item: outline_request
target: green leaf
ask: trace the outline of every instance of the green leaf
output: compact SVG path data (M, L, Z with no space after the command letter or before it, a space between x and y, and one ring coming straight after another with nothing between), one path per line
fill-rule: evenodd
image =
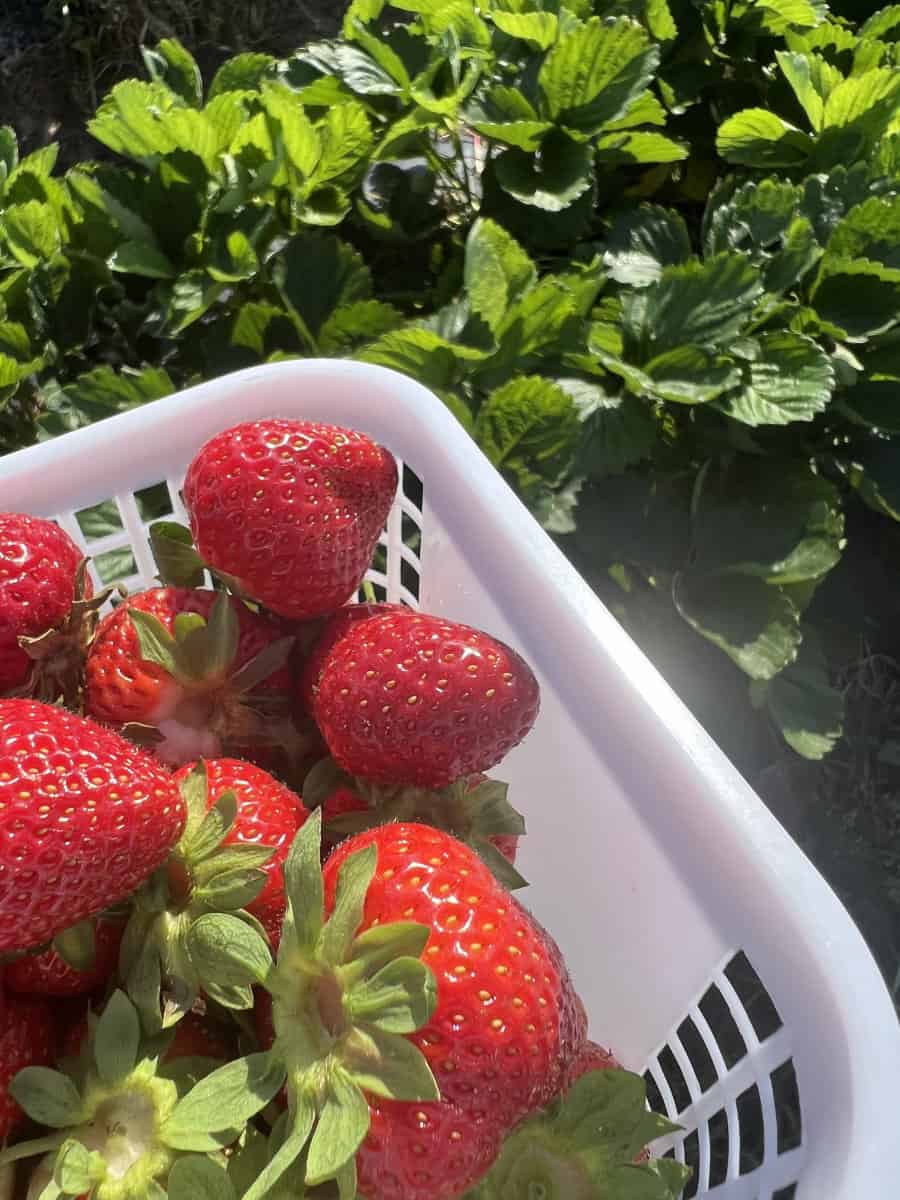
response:
M553 128L552 123L538 120L524 120L508 122L498 122L476 118L469 119L468 123L477 132L497 143L518 148L525 151L533 152L538 149L544 136Z
M4 236L14 257L26 267L32 269L47 261L59 251L61 243L59 226L56 215L50 205L34 200L6 207L0 216Z
M265 1107L279 1092L285 1081L286 1073L284 1065L270 1053L259 1053L235 1060L213 1072L193 1087L180 1101L160 1129L160 1137L164 1144L176 1149L192 1150L191 1137L242 1126Z
M733 575L695 575L681 575L673 591L676 607L681 615L696 631L719 647L752 679L771 679L795 659L801 639L798 615L795 606L784 592L760 579Z
M223 1167L207 1158L191 1155L177 1159L169 1173L166 1184L168 1200L236 1200L236 1191L228 1175Z
M94 1035L94 1056L100 1076L107 1085L115 1086L133 1071L137 1062L141 1031L139 1018L135 1008L123 991L116 989L110 998L98 1022Z
M590 147L558 134L546 139L539 158L515 147L506 150L498 156L494 164L497 179L502 188L521 203L552 212L557 212L567 208L591 189L594 181L593 153Z
M782 72L792 89L798 101L804 110L814 131L818 132L822 127L824 112L824 97L813 74L813 61L808 55L778 51L775 56Z
M369 299L372 292L371 274L359 252L334 236L313 233L296 235L280 254L276 266L276 283L285 302L300 319L307 330L316 338L325 321L340 306Z
M602 134L595 143L597 159L600 163L619 164L636 164L669 163L683 160L688 157L690 148L687 143L677 141L654 131L638 131Z
M496 10L491 13L491 19L497 28L510 36L524 41L540 50L548 50L557 39L558 23L556 15L551 12L522 13L518 12L507 12Z
M830 685L824 654L812 631L804 627L804 635L797 659L767 684L766 699L769 712L788 744L806 759L821 759L827 755L841 736L844 711L843 694Z
M355 185L368 166L373 144L373 133L364 107L359 103L347 102L329 109L318 130L322 147L321 158L315 175L317 184L327 181L335 181L351 186Z
M596 132L607 122L622 117L629 106L650 84L659 61L659 49L651 44L647 31L636 22L624 17L607 22L594 17L560 38L544 60L537 78L550 115L566 126L587 132Z
M76 1196L89 1191L96 1182L100 1182L106 1174L106 1166L100 1153L90 1151L75 1139L68 1139L60 1148L54 1165L53 1178L54 1182L65 1196Z
M364 1033L356 1031L347 1061L348 1071L353 1081L366 1092L392 1100L411 1102L426 1102L440 1100L440 1092L427 1061L419 1048L405 1038L386 1033L376 1028L367 1028Z
M202 586L205 578L203 561L193 546L193 539L189 529L172 521L159 521L151 525L149 532L150 544L161 582L166 585L194 588Z
M751 108L742 111L726 119L719 128L716 140L717 151L726 161L756 168L795 167L805 163L813 149L812 138L767 109Z
M162 83L127 80L114 86L100 105L96 115L88 124L89 132L110 149L127 157L151 163L160 156L176 149L176 142L166 128L163 119L181 101Z
M188 935L188 950L191 960L202 980L211 979L223 985L241 988L265 982L272 965L271 953L263 937L238 917L225 913L204 915L192 923Z
M324 1103L309 1145L306 1174L307 1183L311 1186L324 1182L333 1177L356 1152L369 1132L370 1116L368 1104L362 1092L343 1070L335 1070L329 1079Z
M495 334L511 301L517 299L535 283L537 275L535 266L525 251L503 228L491 220L479 219L473 224L466 243L465 260L465 286L472 310L480 316Z
M247 52L231 58L224 63L214 75L208 94L209 101L227 92L238 91L252 91L259 90L262 80L275 72L276 60L269 55L261 53Z
M142 47L142 56L152 79L170 88L181 100L190 105L199 106L202 102L202 81L198 65L193 57L180 42L174 39L162 39L154 50Z
M30 1118L40 1124L55 1129L62 1129L79 1125L83 1118L83 1106L81 1098L72 1082L67 1076L45 1067L29 1066L18 1072L9 1085L9 1094Z
M893 116L900 93L900 81L895 68L881 67L845 79L832 90L825 103L823 123L827 127L847 127L855 125L864 129L868 125L873 133L880 133Z
M107 365L79 375L63 388L67 409L71 415L73 427L79 427L119 412L138 407L149 401L172 393L175 389L170 377L165 369L147 367L138 371L125 369L119 373Z
M404 322L403 314L391 305L377 300L361 300L335 309L322 325L318 340L321 353L343 355L358 344L383 335L402 326Z
M409 327L385 335L358 353L357 358L362 361L378 364L412 376L424 385L436 390L447 389L453 385L459 370L459 364L453 346L443 337L429 329Z
M843 544L843 518L839 494L834 484L816 474L805 461L771 458L771 470L761 474L754 458L742 455L726 469L706 473L694 500L695 565L699 571L735 572L760 577L769 583L794 584L821 577L837 563Z
M116 272L162 279L173 279L178 273L177 269L167 256L155 246L150 244L128 241L120 244L109 260L110 269Z
M615 395L603 394L597 409L587 420L578 458L579 467L591 478L600 478L620 474L628 467L650 456L658 436L657 423L651 408L645 401L626 393Z
M233 911L247 907L259 896L266 884L268 877L264 870L255 868L219 872L194 892L194 900L216 912Z
M212 678L226 675L235 660L240 636L240 629L236 606L240 601L235 601L229 593L220 590L213 603L206 628L206 653L205 658L206 674Z
M428 967L417 958L402 957L393 960L370 978L362 980L345 995L345 1005L355 1020L392 1034L409 1034L421 1029L431 1018L437 1003L437 986L433 974Z
M660 399L683 404L707 403L740 381L740 372L732 359L695 345L684 345L656 356L645 365L644 370L650 382L648 390Z
M178 658L176 640L165 628L158 619L151 614L131 606L128 611L128 615L137 636L142 660L161 666L168 673L174 675Z
M370 846L350 856L341 866L338 876L334 905L332 913L322 930L319 941L320 955L328 962L341 965L348 955L358 928L362 921L367 893L376 869L377 851L375 846Z
M741 332L764 289L758 271L741 255L725 253L702 262L696 261L664 268L659 282L640 293L633 293L624 297L622 324L635 342L656 354L687 344L714 346L727 343Z
M308 1142L316 1117L316 1108L306 1093L295 1094L293 1118L289 1133L249 1190L245 1194L241 1200L260 1200L270 1194L271 1190L298 1158Z
M357 981L372 978L385 966L399 957L419 958L424 951L430 934L429 927L418 923L401 921L371 927L354 940L351 950L349 963L342 971L342 977L349 981Z
M900 522L900 458L896 442L877 444L852 465L848 475L851 483L861 498L871 509Z
M496 467L509 472L524 485L538 478L555 479L570 462L579 438L581 425L577 408L569 395L551 381L535 376L527 376L513 380L492 392L482 406L476 421L476 438L487 456Z
M758 354L744 366L744 378L741 387L722 401L720 406L729 416L750 426L771 425L786 425L796 421L810 421L829 406L834 386L834 371L828 355L810 338L784 331L762 334L758 341Z
M892 269L900 269L900 196L883 197L874 196L853 207L836 226L827 244L826 251L828 258L864 259ZM823 266L828 270L828 259Z
M690 237L684 219L673 210L654 205L645 204L634 209L625 211L614 221L606 240L606 247L603 258L611 277L618 283L641 287L659 281L664 267L684 263L691 255Z
M321 810L317 809L310 816L296 835L283 867L285 885L294 936L299 947L306 951L313 951L318 943L323 921L324 905L324 890L321 867Z
M849 342L862 341L895 325L900 318L900 271L884 269L881 265L867 260L828 256L823 261L817 278L811 290L812 302L819 317L844 331ZM861 295L865 295L865 304L858 303Z

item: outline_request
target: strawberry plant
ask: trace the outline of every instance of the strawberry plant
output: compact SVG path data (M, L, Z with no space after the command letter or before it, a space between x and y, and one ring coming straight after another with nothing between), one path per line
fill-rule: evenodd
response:
M59 173L53 146L21 157L12 130L0 137L0 446L14 448L149 401L196 380L283 356L357 356L407 372L434 389L635 633L674 619L679 637L716 646L748 681L750 702L800 755L824 757L842 733L842 699L832 680L840 656L827 621L834 572L846 550L847 524L864 505L893 522L900 513L897 485L900 178L900 19L895 6L854 22L818 0L456 0L352 0L338 37L305 45L281 59L254 50L229 59L206 83L189 51L172 38L145 52L148 79L117 83L88 123L100 156Z

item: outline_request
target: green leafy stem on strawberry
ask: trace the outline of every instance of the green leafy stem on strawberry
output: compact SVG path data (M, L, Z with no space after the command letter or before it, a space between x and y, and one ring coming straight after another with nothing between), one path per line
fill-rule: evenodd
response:
M123 992L115 991L99 1018L89 1018L89 1035L69 1074L38 1065L20 1071L9 1088L13 1097L31 1119L51 1131L46 1136L14 1145L0 1153L0 1166L39 1156L43 1159L32 1177L28 1200L53 1200L90 1194L93 1200L164 1200L162 1184L185 1149L170 1119L180 1100L216 1062L194 1058L165 1062L174 1034L167 1032L150 1039L142 1038L139 1014ZM240 1128L231 1128L205 1140L204 1152L215 1151L239 1138Z
M209 939L209 916L220 913L217 936L238 936L245 929L261 940L266 936L262 924L245 909L259 896L269 879L262 868L272 857L274 849L263 845L225 844L238 816L238 803L234 793L226 790L210 808L208 804L206 770L202 761L179 784L188 814L184 832L169 859L135 895L132 914L122 942L120 969L127 991L138 1008L148 1033L170 1026L192 1008L201 990L224 1007L237 1010L253 1008L253 995L249 986L233 986L223 981L218 970L215 946Z
M320 856L321 814L314 813L298 833L283 867L288 906L276 965L262 937L246 924L237 930L225 915L200 918L210 951L215 944L218 978L226 986L238 989L262 984L271 995L275 1036L271 1050L234 1061L201 1081L176 1107L166 1125L188 1148L204 1151L211 1135L220 1135L224 1120L248 1122L286 1088L287 1108L272 1132L273 1154L243 1200L261 1200L302 1157L304 1182L310 1187L334 1180L341 1200L351 1200L356 1194L355 1154L370 1128L366 1094L419 1103L439 1099L438 1087L423 1055L406 1037L426 1024L437 1006L434 974L420 959L429 935L429 928L409 921L378 925L356 936L377 858L374 846L349 857L340 872L333 911L326 920Z
M463 1200L620 1200L677 1200L690 1176L690 1169L669 1158L638 1160L647 1144L679 1128L663 1117L647 1109L645 1084L638 1075L619 1069L592 1070L579 1078L563 1096L508 1134L498 1158L488 1174Z
M253 749L262 746L290 747L297 733L289 718L286 698L278 693L265 693L257 689L288 662L294 645L294 636L278 637L242 666L237 666L240 626L233 602L226 592L219 592L212 606L208 622L197 612L180 612L175 618L171 634L156 616L135 606L127 613L136 633L142 658L162 668L181 689L181 696L172 720L166 722L166 732L136 723L125 724L122 732L140 742L154 744L158 753L179 763L200 753L217 754L224 747ZM175 738L169 754L163 744L167 738ZM181 743L186 739L192 742L189 751Z
M509 784L480 775L459 779L446 788L397 787L375 783L346 773L330 758L320 760L309 772L303 783L303 798L309 807L322 807L327 840L332 842L391 821L420 822L444 830L472 848L502 884L512 891L529 885L514 864L516 840L526 833L525 819L508 800ZM340 793L343 799L340 804L331 803Z

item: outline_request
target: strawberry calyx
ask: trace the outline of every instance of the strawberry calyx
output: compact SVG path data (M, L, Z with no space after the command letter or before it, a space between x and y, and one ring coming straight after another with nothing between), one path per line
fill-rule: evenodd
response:
M77 567L74 584L74 599L67 615L54 626L37 635L18 637L18 643L33 662L27 679L21 686L8 694L53 703L61 700L67 707L77 708L81 696L84 662L97 625L100 610L116 589L110 587L93 596L87 571L88 559L84 557Z
M45 1156L33 1176L28 1198L90 1195L93 1200L142 1200L163 1193L160 1186L181 1151L177 1139L166 1136L166 1124L181 1097L195 1081L196 1066L179 1081L175 1072L169 1078L160 1066L171 1039L171 1033L143 1040L138 1012L122 991L115 991L99 1018L89 1017L89 1034L69 1074L43 1067L27 1067L14 1078L9 1089L25 1112L37 1123L53 1131L49 1136L16 1145L0 1153L0 1165L36 1156ZM216 1150L238 1137L239 1131L232 1129L209 1141L208 1150Z
M307 1188L333 1181L341 1200L356 1196L355 1154L368 1132L371 1117L365 1093L402 1101L421 1102L439 1100L438 1087L422 1053L407 1037L429 1021L437 1005L436 979L421 959L429 934L428 927L410 922L375 925L357 937L369 886L377 868L375 846L348 857L340 870L333 910L326 918L320 854L321 814L315 811L298 833L283 867L288 902L277 962L273 966L263 939L245 926L239 941L225 941L218 916L203 918L205 935L218 954L220 974L236 986L262 985L271 997L274 1040L269 1051L232 1062L203 1080L179 1103L168 1122L169 1128L200 1138L218 1131L224 1119L221 1097L227 1090L229 1101L246 1120L263 1109L286 1086L287 1108L275 1125L270 1142L271 1156L242 1200L261 1200L286 1173L300 1168Z
M603 1195L622 1200L677 1200L692 1172L674 1160L666 1158L635 1161L649 1143L680 1128L646 1107L646 1087L641 1077L621 1069L602 1069L587 1072L550 1106L524 1121L506 1137L500 1155L487 1175L463 1200L530 1200L537 1195L543 1200L594 1200Z
M498 880L510 891L528 886L528 882L496 846L493 839L523 836L526 832L525 820L508 800L509 784L480 775L461 778L447 787L435 790L413 786L397 787L382 785L347 774L330 757L319 761L306 776L302 788L304 800L310 807L321 807L338 788L349 789L361 799L360 810L343 812L326 820L326 831L344 838L390 822L416 822L433 826L451 834L474 850Z
M235 664L240 640L240 625L230 595L219 592L207 620L197 613L183 612L176 615L172 633L152 614L135 607L127 612L137 637L142 658L159 666L180 686L180 698L173 714L156 726L125 724L122 732L141 745L152 745L158 757L178 764L202 755L217 756L226 745L233 749L283 744L292 740L292 727L287 714L287 698L258 692L259 686L289 661L294 643L293 635L276 639L238 669Z
M233 792L224 792L210 808L205 763L199 762L179 785L188 812L184 833L166 863L138 891L122 943L119 966L128 994L137 1006L148 1032L171 1026L193 1007L201 991L228 1009L250 1009L254 1003L250 987L235 988L221 982L214 957L204 945L195 953L195 928L204 917L214 913L224 915L226 932L235 926L264 936L263 926L244 908L258 897L268 881L262 868L275 853L274 848L258 845L224 844L238 816L238 802Z

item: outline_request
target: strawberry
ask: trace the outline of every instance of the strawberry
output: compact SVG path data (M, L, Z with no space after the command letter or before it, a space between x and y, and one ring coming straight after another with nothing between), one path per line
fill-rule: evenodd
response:
M257 1023L262 1046L271 1045L269 1062L282 1064L255 1103L262 1107L287 1078L290 1121L302 1120L306 1135L320 1115L307 1156L306 1181L310 1186L335 1177L351 1196L358 1172L359 1193L385 1200L456 1200L485 1172L509 1129L557 1095L586 1038L583 1012L556 945L465 845L443 832L416 823L385 825L342 843L318 875L318 825L322 816L316 811L298 835L284 868L289 904L276 968L270 971L259 952L223 946L231 970L243 961L250 980L264 985L272 999L258 1002ZM303 1142L299 1128L290 1148L298 1154ZM252 1187L243 1200L257 1200L263 1191ZM283 1170L290 1156L285 1149L277 1164Z
M259 895L245 906L247 911L258 919L273 943L279 938L286 905L282 866L294 837L309 815L300 797L259 767L243 761L225 758L206 760L207 804L210 808L227 792L231 792L237 800L237 817L222 845L264 846L273 852L260 869L266 874L266 883ZM195 765L182 767L174 776L178 783L186 782Z
M77 698L79 672L99 607L107 594L94 600L91 580L86 571L84 554L68 535L52 521L17 513L1 513L0 518L0 694L19 689L42 699L54 700L63 695L68 701Z
M531 669L515 651L481 631L434 616L399 610L355 622L332 644L313 686L313 713L335 761L347 772L376 783L442 789L460 778L486 771L523 739L535 722L539 705L539 688Z
M0 701L0 952L30 949L41 945L66 929L124 899L164 861L181 834L185 820L185 806L167 770L109 729L55 707L19 698Z
M209 567L233 582L238 590L285 617L303 621L338 609L358 589L390 510L397 487L397 466L390 453L360 432L298 420L272 419L238 425L212 438L201 449L188 468L184 486L184 499L197 549Z
M231 988L219 976L215 951L198 954L195 932L212 913L228 913L237 926L237 934L248 928L278 940L285 909L283 864L295 834L309 816L300 798L262 769L240 760L220 759L199 762L178 772L175 778L189 813L183 834L162 870L133 897L133 911L123 942L120 963L127 992L139 1007L149 1029L161 1020L165 1026L179 1019L195 1005L201 990L228 1008L252 1008L252 993Z
M353 627L376 616L399 612L408 611L403 605L384 603L357 603L343 606L321 625L298 674L300 704L304 711L311 714L314 706L314 701L322 671L335 644Z
M50 948L40 954L23 957L9 964L5 971L6 986L12 992L23 994L65 997L85 995L105 986L115 972L124 926L123 922L101 918L97 923L93 965L85 970L77 970L63 959L54 949Z
M22 1121L22 1110L10 1094L10 1084L18 1072L26 1066L44 1066L52 1060L55 1039L53 1014L49 1004L43 1000L19 998L0 994L0 1143L4 1142Z
M266 742L268 721L286 708L290 682L286 664L293 641L276 625L231 596L205 589L155 588L130 598L102 621L86 664L85 708L88 714L116 727L148 726L157 756L176 766L202 755L216 756L226 747L237 750Z

